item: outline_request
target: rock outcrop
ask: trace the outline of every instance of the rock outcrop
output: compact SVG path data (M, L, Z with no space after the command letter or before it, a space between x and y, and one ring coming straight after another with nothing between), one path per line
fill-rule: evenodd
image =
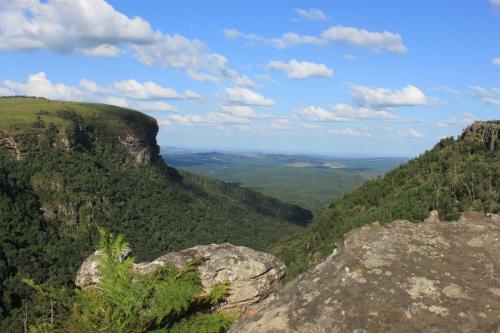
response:
M238 319L230 332L260 333L269 332L407 332L500 332L500 222L496 215L472 220L465 218L460 222L440 223L436 212L428 222L416 224L401 220L382 226L376 223L355 230L346 235L344 244L322 263L285 286L273 303L250 311Z
M488 122L477 121L472 124L466 128L463 132L461 136L461 140L468 141L477 142L485 145L490 151L494 151L496 146L496 141L500 140L500 121L486 121Z
M142 274L151 274L167 263L174 265L179 271L189 262L199 257L207 259L197 267L200 280L207 292L214 283L229 282L229 295L221 308L229 310L242 310L255 305L268 302L273 298L276 291L281 285L281 280L284 276L286 267L282 261L272 255L250 249L246 247L229 244L213 244L196 246L179 252L169 253L153 261L134 264L132 269ZM99 252L96 251L84 261L77 274L75 281L75 285L82 288L99 282L98 261Z

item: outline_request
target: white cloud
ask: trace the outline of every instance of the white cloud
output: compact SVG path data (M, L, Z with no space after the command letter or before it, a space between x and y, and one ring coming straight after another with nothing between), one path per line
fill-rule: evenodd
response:
M492 64L493 64L499 68L500 68L500 58L495 58L492 60ZM500 3L500 0L499 1Z
M424 138L424 135L418 131L412 128L408 129L410 130L404 131L399 131L398 133L400 138L407 138L416 139L420 139Z
M172 35L165 35L157 32L154 43L142 45L132 45L136 57L140 62L149 66L153 66L158 64L175 69L185 71L193 80L218 82L222 78L232 80L235 84L243 86L254 86L255 84L248 77L239 75L236 71L228 67L228 61L224 56L214 53L210 53L205 50L205 46L200 40L190 40L178 34Z
M368 107L357 107L353 106L343 103L340 103L332 105L332 109L335 111L335 115L341 118L352 120L357 119L372 119L395 120L400 118L396 116L390 112L385 110L375 110Z
M407 51L406 47L404 46L400 35L395 33L386 31L380 32L371 32L364 29L359 29L351 27L347 27L338 25L338 26L331 27L321 34L322 39L332 42L339 43L343 43L376 51L380 51L384 50L395 53L406 53Z
M18 50L29 51L45 49L60 53L78 53L89 56L115 57L130 50L137 60L149 66L160 64L170 68L184 71L193 79L199 81L217 81L221 79L232 80L236 85L249 86L255 85L248 77L239 75L234 69L229 68L227 59L221 55L207 51L204 44L198 40L190 40L180 35L169 35L153 30L147 21L139 17L131 18L117 11L104 0L20 0L16 1L0 1L0 50Z
M363 119L372 119L395 120L400 118L387 111L381 110L375 110L365 107L357 107L342 103L331 105L332 111L328 111L323 108L315 106L309 106L298 109L294 113L302 119L317 122L348 122Z
M14 95L12 91L6 88L2 87L0 87L0 96L7 96Z
M267 98L260 94L249 89L241 87L233 87L231 88L225 88L226 96L226 101L231 104L235 105L252 106L272 106L276 103L271 99Z
M132 80L121 81L113 83L112 88L115 91L119 94L130 98L137 99L180 99L183 97L174 90L170 88L166 88L159 85L153 82L149 81L143 83L130 79Z
M257 113L249 106L237 105L222 105L220 108L222 112L230 114L234 116L246 118L254 118L258 117Z
M100 86L94 82L86 79L80 80L80 86L82 89L95 94L112 95L125 97L133 99L144 100L169 99L201 99L200 95L190 90L187 90L184 95L179 93L173 89L161 86L155 82L149 81L142 83L132 79L115 82L105 87Z
M328 19L327 15L325 14L320 10L315 8L305 9L296 8L294 10L300 17L308 20L317 21L327 21Z
M359 105L368 106L374 108L385 108L392 107L411 106L426 105L430 103L424 93L418 88L412 85L407 86L398 90L394 90L383 88L352 85L351 88L351 94L355 102Z
M350 120L344 117L339 116L332 112L327 111L323 108L314 106L306 106L308 107L303 107L295 111L294 113L301 118L309 121L322 122L346 122Z
M499 6L500 8L500 0L489 0L492 5L495 6Z
M371 135L370 133L362 130L357 130L350 128L344 128L342 129L332 129L328 130L328 133L335 135L345 136L358 137L370 137Z
M319 36L303 35L292 32L287 32L280 37L268 38L252 34L243 33L235 29L225 29L224 33L227 38L232 40L243 39L253 42L257 42L270 45L279 48L284 48L302 45L323 45L339 43L364 48L376 52L385 51L402 54L407 52L407 48L403 43L400 35L396 33L387 31L379 32L372 32L367 30L337 25L324 30Z
M201 125L234 124L249 124L250 122L247 118L235 116L230 114L219 112L215 112L202 115L173 115L168 118L168 121L178 123L184 125Z
M81 49L78 51L81 53L88 56L103 57L116 57L120 55L122 53L120 49L116 46L107 44L103 44L93 48Z
M52 83L43 71L29 76L25 82L19 82L8 80L0 81L0 96L4 90L10 95L15 94L43 97L58 100L83 101L98 102L137 109L146 112L174 112L179 111L177 107L159 100L164 99L187 99L200 98L197 94L188 90L184 96L182 96L171 89L162 87L152 82L140 83L134 80L120 81L105 87L100 86L95 82L85 79L81 80L78 87L67 85L60 83Z
M474 114L470 113L465 113L459 115L459 116L452 118L440 121L439 121L435 124L439 127L447 128L450 127L460 127L468 125L477 120L477 119Z
M17 94L31 96L45 97L51 99L73 100L78 101L87 100L89 96L81 90L75 87L65 85L60 83L56 84L52 83L46 76L44 72L40 72L35 74L29 75L29 76L26 82L17 82L9 80L2 81L3 86L13 91Z
M469 88L471 88L473 96L481 102L486 105L496 106L500 106L500 88L492 87L494 88L489 89L479 86L473 86Z
M319 64L311 62L303 61L299 61L292 59L287 63L280 61L270 61L267 65L268 69L280 70L286 73L289 78L298 79L303 79L311 77L322 78L327 78L333 76L333 71L324 64Z
M318 46L327 44L327 41L319 37L307 35L301 35L297 33L289 32L284 34L278 38L265 39L265 42L277 48L281 49L290 47L294 46L305 45L314 45Z
M140 111L147 112L176 112L180 110L177 107L167 103L158 101L141 101L133 104L131 107Z
M143 44L151 42L155 35L148 22L138 17L130 18L117 11L104 0L51 0L47 1L29 0L19 1L1 1L0 6L0 50L27 50L48 49L58 52L79 52L91 55L117 56L116 46L123 43Z

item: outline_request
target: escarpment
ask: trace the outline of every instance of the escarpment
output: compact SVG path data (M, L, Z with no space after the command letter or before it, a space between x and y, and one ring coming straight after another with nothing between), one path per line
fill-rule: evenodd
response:
M97 104L63 102L40 99L19 97L3 98L1 111L3 120L0 130L0 147L15 152L16 159L20 160L25 154L35 149L42 149L57 148L63 151L72 151L81 149L95 150L97 145L106 145L113 149L121 149L129 154L136 165L150 165L159 160L159 148L156 141L156 136L158 132L158 125L155 119L137 111L107 105Z

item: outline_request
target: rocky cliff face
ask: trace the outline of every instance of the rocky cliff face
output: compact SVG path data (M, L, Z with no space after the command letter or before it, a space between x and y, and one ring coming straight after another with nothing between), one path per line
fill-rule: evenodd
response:
M152 261L135 264L132 269L141 274L152 274L167 263L175 266L178 270L182 270L189 262L199 257L203 257L205 261L198 266L198 275L203 286L208 293L213 284L225 282L229 283L229 295L221 308L227 310L243 310L258 304L264 304L273 299L275 293L281 285L281 280L285 273L285 266L283 262L274 256L245 247L228 244L212 244L210 245L201 245L178 252L169 253ZM82 288L99 283L98 256L101 254L97 251L86 259L80 268L75 279L75 285Z
M376 223L354 230L346 236L344 244L322 263L290 283L277 295L277 300L256 310L249 311L233 325L231 332L274 332L416 332L500 332L500 220L497 216L463 219L459 222L440 223L435 214L426 223L416 224L401 220L382 226Z
M485 145L490 151L494 151L498 146L495 142L500 140L500 122L496 121L489 121L487 122L475 122L471 125L466 128L462 134L460 138L465 141L473 142L477 142Z

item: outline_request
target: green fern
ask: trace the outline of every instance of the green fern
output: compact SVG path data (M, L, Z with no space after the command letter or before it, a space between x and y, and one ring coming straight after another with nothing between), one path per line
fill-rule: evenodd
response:
M216 306L224 300L228 288L227 284L214 285L208 294L203 294L203 288L197 275L197 267L204 259L198 258L187 265L180 273L172 265L166 265L152 275L142 275L131 270L134 258L120 258L128 245L121 236L116 236L107 233L101 229L99 247L101 254L99 258L99 268L101 279L98 286L85 289L77 292L77 300L73 307L73 314L67 326L67 330L82 332L167 332L226 332L233 318L221 312L215 312Z

